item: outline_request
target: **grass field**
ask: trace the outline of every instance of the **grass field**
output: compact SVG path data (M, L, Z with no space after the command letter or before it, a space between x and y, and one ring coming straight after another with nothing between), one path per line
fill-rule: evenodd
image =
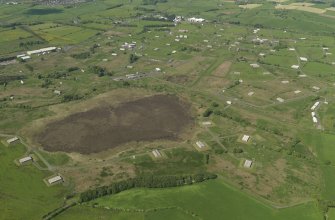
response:
M61 206L64 200L64 197L67 190L61 185L49 187L42 180L52 174L49 172L38 170L33 164L18 167L14 162L14 160L23 157L26 151L25 147L19 144L12 145L8 147L0 144L0 175L1 179L0 184L1 191L0 196L1 205L0 210L2 219L21 219L25 218L30 219L41 219L42 216L52 210Z
M86 215L91 216L97 215L103 219L111 218L116 219L123 219L122 215L101 208L107 207L113 208L119 210L130 210L123 215L130 214L138 210L148 210L144 215L140 215L135 219L151 219L147 213L156 213L156 217L160 216L160 219L171 219L172 215L176 219L188 219L181 215L179 217L174 207L188 214L189 218L212 219L224 218L225 219L248 219L253 220L270 219L279 220L286 219L288 220L293 219L320 220L322 216L315 203L312 202L287 208L277 210L269 207L257 201L253 198L226 185L220 180L216 180L191 186L159 190L141 189L130 190L113 196L108 196L94 201L87 206L95 205L100 208L88 208L93 211L89 213L80 211L86 209L85 205L76 207L69 211L61 215L57 219L75 219L83 217ZM172 209L161 210L170 207ZM149 210L156 210L153 212Z

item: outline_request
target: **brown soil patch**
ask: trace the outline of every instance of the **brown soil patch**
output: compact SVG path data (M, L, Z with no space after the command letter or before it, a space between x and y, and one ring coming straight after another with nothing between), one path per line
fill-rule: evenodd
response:
M36 136L36 140L48 151L53 151L76 152L84 154L97 153L133 141L151 141L159 139L174 140L178 140L183 130L192 124L192 119L190 115L190 105L183 102L174 96L166 95L154 95L156 96L147 97L128 102L122 103L117 106L111 106L107 104L103 104L90 110L73 114L61 120L50 123L46 127L41 133Z

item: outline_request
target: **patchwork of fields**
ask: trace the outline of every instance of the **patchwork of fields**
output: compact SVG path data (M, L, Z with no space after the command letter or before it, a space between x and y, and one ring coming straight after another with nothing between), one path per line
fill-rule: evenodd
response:
M335 41L334 36L335 26L334 2L254 1L249 3L229 1L199 0L181 1L173 0L91 1L72 4L39 4L28 0L17 3L0 3L0 134L4 145L0 145L1 168L0 201L7 201L0 209L6 219L39 219L47 215L47 219L91 219L97 216L101 219L218 219L225 215L227 219L333 219L335 197L334 183L335 99ZM181 187L162 189L133 189L113 195L100 194L91 201L79 204L80 193L139 177L153 176L167 178L200 174L218 174L218 179ZM18 166L17 159L31 154L37 159L27 166ZM61 184L46 186L45 178L58 175L63 178ZM22 143L5 146L8 137L18 137Z

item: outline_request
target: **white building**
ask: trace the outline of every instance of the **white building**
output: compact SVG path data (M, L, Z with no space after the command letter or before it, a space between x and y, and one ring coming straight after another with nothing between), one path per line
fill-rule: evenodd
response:
M319 106L320 102L318 101L316 102L315 103L311 108L312 112L313 111Z
M242 140L242 141L247 142L248 142L248 141L250 138L250 136L248 135L243 135Z
M57 90L54 90L54 94L59 95L61 95L61 91Z
M284 99L279 97L276 99L276 100L282 103L283 101L284 103Z
M249 65L254 68L258 68L259 66L259 64L255 63Z
M250 160L245 160L244 165L245 168L251 168L253 162Z
M7 140L8 145L9 144L13 143L19 140L19 138L18 137L14 137Z
M316 117L312 117L314 123L317 123L318 121Z
M33 161L33 158L30 156L26 156L28 157L24 157L20 159L19 158L19 163L22 164L26 163L27 162Z
M51 52L56 50L58 48L54 47L46 47L48 48L44 48L36 50L31 51L27 51L27 55L39 54Z
M162 156L160 152L156 149L152 151L152 152L155 158L156 157L157 158Z
M300 57L300 60L306 62L309 60L305 57Z
M299 69L299 65L292 65L291 68L294 69Z
M196 144L200 149L204 148L205 146L205 144L203 142L199 141L197 141Z
M63 180L63 178L59 175L56 176L48 179L48 183L51 184L57 183L58 182L62 182Z
M205 21L206 20L202 18L198 18L192 17L193 18L188 18L187 20L192 23L201 23Z

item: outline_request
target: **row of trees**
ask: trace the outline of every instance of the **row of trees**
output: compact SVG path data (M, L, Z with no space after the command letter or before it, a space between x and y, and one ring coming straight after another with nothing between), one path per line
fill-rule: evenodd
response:
M172 175L168 176L142 176L121 181L110 184L112 185L98 187L98 188L88 190L80 194L79 202L86 202L103 196L116 194L120 192L134 188L142 187L151 188L162 188L182 186L202 182L206 180L218 178L216 174L206 173L199 173L192 175L184 175L176 176Z

